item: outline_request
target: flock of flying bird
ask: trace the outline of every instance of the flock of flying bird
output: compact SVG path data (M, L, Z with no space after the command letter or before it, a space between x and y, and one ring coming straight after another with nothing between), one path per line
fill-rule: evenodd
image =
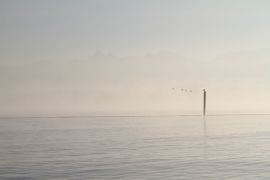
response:
M181 90L180 88L181 92L186 93L192 93L192 90L188 89L181 88ZM172 90L178 90L176 88L172 88Z

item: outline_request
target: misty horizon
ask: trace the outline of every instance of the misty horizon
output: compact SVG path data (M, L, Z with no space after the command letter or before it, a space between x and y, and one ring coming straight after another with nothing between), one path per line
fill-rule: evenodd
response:
M169 2L157 1L142 1L132 2L120 1L114 2L92 1L76 3L72 1L48 1L44 2L26 1L1 1L1 27L0 36L2 40L1 46L0 77L1 89L0 100L0 115L18 115L91 114L200 114L202 107L202 89L207 89L208 93L207 112L211 114L236 113L270 113L270 75L268 70L270 53L269 34L270 25L267 21L270 14L267 8L268 2L264 1L259 3L226 1L221 3L207 1L203 4L196 1L173 1ZM173 91L172 88L180 88L192 89L193 93L189 94Z

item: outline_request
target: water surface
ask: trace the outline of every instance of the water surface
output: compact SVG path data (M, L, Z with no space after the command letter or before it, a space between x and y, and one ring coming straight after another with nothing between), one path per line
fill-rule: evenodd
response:
M176 117L123 117L45 118L0 118L0 179L154 179L246 179L270 179L270 116L209 116L205 122L201 116L181 116Z

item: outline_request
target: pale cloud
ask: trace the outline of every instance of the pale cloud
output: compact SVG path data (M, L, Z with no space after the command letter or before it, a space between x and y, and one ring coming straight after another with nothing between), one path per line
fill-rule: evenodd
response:
M0 1L1 12L0 33L1 42L0 49L0 81L1 85L0 104L0 114L126 114L175 114L188 113L199 114L201 110L201 92L204 87L208 90L208 110L212 113L221 113L244 112L261 113L270 112L269 104L270 76L268 69L270 63L269 59L270 39L269 33L270 27L268 21L270 14L267 8L269 1L203 1L140 1L27 1ZM194 90L191 94L184 94L178 91L172 91L173 87L177 89L185 88Z

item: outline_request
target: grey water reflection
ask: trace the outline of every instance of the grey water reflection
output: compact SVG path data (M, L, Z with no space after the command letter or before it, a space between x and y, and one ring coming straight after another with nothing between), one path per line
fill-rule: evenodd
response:
M270 179L270 116L208 116L204 118L200 116L178 116L176 117L111 117L89 118L52 118L10 119L0 119L0 179L94 179L174 179L248 179Z
M204 115L202 119L203 121L203 145L204 159L207 160L208 158L208 146L207 137L208 139L207 135L208 137L207 132L207 117L205 116Z

